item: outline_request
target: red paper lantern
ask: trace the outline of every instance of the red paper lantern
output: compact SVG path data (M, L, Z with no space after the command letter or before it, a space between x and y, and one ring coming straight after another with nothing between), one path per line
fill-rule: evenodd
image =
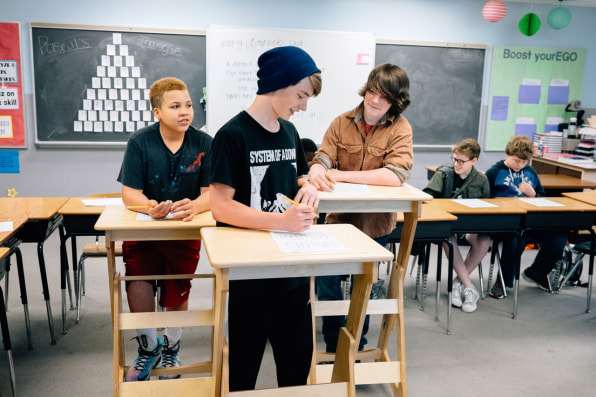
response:
M483 16L487 21L492 22L498 22L502 20L506 15L507 11L507 7L502 1L498 0L491 0L486 3L483 8Z

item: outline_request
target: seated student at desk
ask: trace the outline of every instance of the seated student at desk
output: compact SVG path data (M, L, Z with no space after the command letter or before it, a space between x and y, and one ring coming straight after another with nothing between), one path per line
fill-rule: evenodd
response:
M125 205L138 208L133 210L146 213L155 218L161 218L170 214L185 221L191 221L194 215L210 209L209 192L201 193L201 188L208 187L210 174L209 157L212 137L191 127L194 114L191 98L184 82L170 77L156 81L150 88L150 102L158 122L135 132L129 139L118 179L122 184L122 198ZM123 258L128 276L175 274L195 274L199 258L200 240L179 241L124 241L123 246ZM157 338L155 329L137 329L138 355L126 376L126 381L140 381L149 380L151 371L161 361L162 368L180 366L178 355L182 333L182 327L166 327L163 338ZM131 312L155 312L155 299L156 285L154 281L130 281L126 286L128 303ZM188 301L191 284L189 280L164 280L160 305L170 311L183 311L188 309Z
M314 209L318 204L318 191L304 177L308 172L308 166L297 130L288 120L295 112L306 110L308 98L320 94L322 83L320 72L311 56L297 46L275 47L258 58L258 91L253 103L221 127L214 137L212 170L211 201L213 216L219 226L231 225L246 228L300 232L308 230L315 217ZM267 339L271 345L276 365L278 387L305 385L309 374L313 348L311 307L309 300L309 279L300 278L229 281L229 391L254 390ZM292 205L283 195L295 201L301 205ZM275 156L276 152L285 156Z
M438 168L427 186L423 191L431 195L435 198L490 198L490 189L487 177L482 173L476 170L474 166L478 160L481 149L477 141L473 139L463 139L452 148L452 163L443 165ZM479 264L490 248L490 236L468 233L464 237L471 247L464 261L458 246L457 235L450 238L453 248L453 267L458 277L453 281L453 292L452 305L470 313L476 311L480 295L470 279L470 274ZM445 244L445 250L449 249Z
M326 132L320 148L311 162L310 181L319 189L329 191L333 190L332 183L345 182L392 186L399 186L409 179L413 163L412 130L406 118L401 114L410 103L409 90L409 79L405 71L397 65L383 64L374 68L369 74L367 81L358 94L364 99L357 107L335 118ZM383 246L387 243L388 236L395 227L397 213L347 213L343 214L333 213L327 215L327 223L351 223ZM319 300L343 300L341 286L342 276L324 276L316 278L317 295ZM345 325L345 318L341 316L323 316L323 331L327 353L335 353L340 329ZM365 345L369 319L367 315L358 349L362 351Z
M528 136L514 136L509 141L505 150L506 159L498 162L489 169L486 173L491 189L491 197L538 197L545 196L545 191L535 170L528 163L533 154L533 142ZM536 284L540 289L551 292L551 288L548 275L561 257L567 241L567 234L556 231L535 231L524 235L523 246L531 242L536 242L540 244L540 248L532 265L523 271L523 276L526 280ZM498 300L504 297L504 288L513 288L515 257L517 253L518 237L504 238L501 259L501 265L505 286L501 285L499 277L491 289L490 295Z

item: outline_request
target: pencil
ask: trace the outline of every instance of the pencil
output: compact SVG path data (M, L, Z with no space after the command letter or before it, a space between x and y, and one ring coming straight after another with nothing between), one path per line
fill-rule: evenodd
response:
M281 196L288 201L294 205L299 206L300 204L294 200L282 194L279 195ZM317 217L318 219L318 215L313 212L313 213L316 219Z
M127 209L147 209L152 207L149 205L139 205L137 206L127 206Z

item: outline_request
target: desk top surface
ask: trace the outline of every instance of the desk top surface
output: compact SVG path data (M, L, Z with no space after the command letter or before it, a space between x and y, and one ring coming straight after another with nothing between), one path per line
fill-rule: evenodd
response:
M322 264L368 262L392 260L393 254L352 225L346 224L333 224L331 225L313 225L310 230L318 231L323 230L329 231L346 247L346 251L320 252L282 252L269 231L228 227L211 227L202 229L201 234L211 265L216 268L255 267Z
M532 157L530 164L533 164L534 162L538 163L540 162L554 165L560 167L573 169L584 170L592 171L596 169L596 162L581 164L575 163L570 163L556 159L542 157L538 157L534 156L536 157Z
M542 184L545 189L582 189L589 188L591 189L596 188L596 182L589 181L584 179L573 177L568 175L560 174L538 174L539 178Z
M438 206L433 206L426 202L421 205L421 215L417 218L418 222L430 222L449 221L453 221L457 220L457 216L456 216L442 208ZM403 213L397 213L397 222L404 222L404 217Z
M596 191L586 191L584 192L569 192L563 193L564 196L593 205L596 205Z
M100 215L106 206L88 206L84 204L82 200L90 198L84 197L74 197L69 199L58 211L59 214L64 215Z
M457 202L455 200L447 198L440 198L424 203L431 206L438 207L452 214L458 215L471 214L524 214L526 210L509 201L502 201L498 198L488 199L481 199L484 201L497 205L496 207L492 207L472 208Z
M1 244L8 239L14 234L27 222L27 217L17 214L13 216L6 213L0 211L0 222L13 222L13 230L5 232L0 232L0 244Z
M188 229L194 229L211 226L216 226L210 210L196 215L192 221L186 222L177 219L171 220L136 221L137 212L126 209L124 206L106 206L99 217L95 225L95 230L111 231L109 230L146 231L160 231Z
M395 201L422 201L432 199L432 196L406 183L398 187L388 186L368 185L371 194L336 193L334 192L319 192L319 198L321 202L330 201L359 201L366 202L383 200L384 201L390 200Z
M46 220L51 219L68 199L67 197L27 197L25 198L0 198L0 213L7 214L21 214L26 216L27 220Z
M546 200L560 204L564 206L537 206L522 200L519 198L514 198L495 198L496 201L505 203L509 202L516 206L523 209L527 212L580 212L592 212L596 211L596 207L583 202L578 201L568 197L544 197Z

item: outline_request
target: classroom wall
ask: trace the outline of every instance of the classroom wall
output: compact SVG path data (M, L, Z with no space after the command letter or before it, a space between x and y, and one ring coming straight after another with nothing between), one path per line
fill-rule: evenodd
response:
M30 22L114 26L126 27L205 30L209 24L258 27L371 32L379 39L484 44L488 46L482 103L485 114L487 103L493 45L509 45L533 47L574 47L587 49L582 101L583 107L596 108L596 26L596 8L572 6L573 2L565 3L572 13L572 23L567 28L557 31L547 26L546 18L553 5L506 2L509 14L500 23L488 23L481 15L485 0L303 0L299 2L279 0L179 0L173 3L151 0L107 0L87 3L74 0L24 0L16 1L0 0L2 13L0 19L5 22L20 22L23 66L25 124L27 148L20 150L20 174L0 174L0 196L5 197L8 189L15 188L19 196L82 196L94 192L120 191L120 185L116 180L124 149L40 149L34 146L33 89L29 27ZM410 183L420 188L426 185L425 166L439 164L448 161L449 153L416 151L413 175ZM528 12L537 13L542 21L542 28L534 37L527 37L519 33L517 24L522 15ZM504 156L499 151L481 154L478 167L483 170ZM481 125L480 141L484 139Z

